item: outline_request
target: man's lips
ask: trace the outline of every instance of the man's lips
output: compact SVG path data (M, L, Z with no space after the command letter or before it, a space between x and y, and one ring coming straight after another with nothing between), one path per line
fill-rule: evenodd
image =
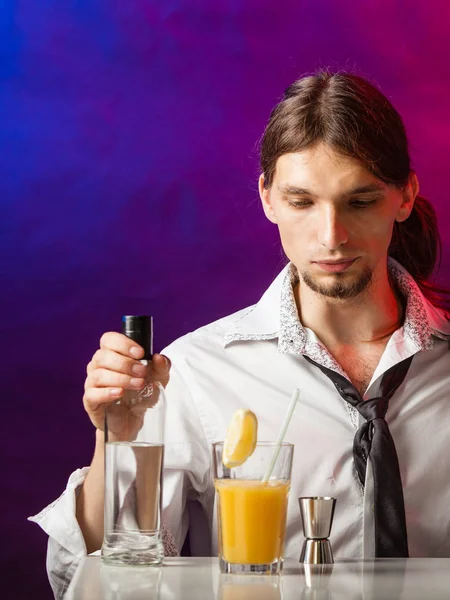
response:
M352 259L344 259L332 261L314 261L320 268L328 272L342 272L348 269L358 258L354 258Z

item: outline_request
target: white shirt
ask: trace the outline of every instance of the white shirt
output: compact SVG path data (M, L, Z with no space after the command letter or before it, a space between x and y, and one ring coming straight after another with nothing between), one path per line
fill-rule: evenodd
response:
M294 459L287 520L285 556L298 558L304 541L297 498L301 496L329 495L338 498L330 540L336 559L374 557L373 484L369 460L364 490L359 483L353 463L353 437L364 419L337 392L332 382L316 367L304 359L303 354L349 378L312 331L300 324L293 292L298 276L293 265L288 263L257 304L197 330L177 340L163 351L172 361L171 377L167 389L167 424L165 454L163 518L180 549L189 526L192 548L206 541L203 519L188 519L193 506L188 500L198 500L203 508L212 531L212 552L217 555L217 535L211 467L211 443L223 440L232 415L240 407L250 408L258 417L258 440L273 440L277 438L293 389L300 388L300 397L284 440L295 443ZM444 313L426 300L409 274L395 260L389 259L389 270L406 302L405 323L391 336L363 399L377 396L383 373L408 356L415 355L406 378L390 401L386 417L397 449L404 493L410 557L450 557L450 463L448 449L450 442L450 325ZM86 475L86 468L73 473L63 495L33 519L50 535L47 564L53 588L67 584L78 559L86 553L86 547L75 517L75 491Z

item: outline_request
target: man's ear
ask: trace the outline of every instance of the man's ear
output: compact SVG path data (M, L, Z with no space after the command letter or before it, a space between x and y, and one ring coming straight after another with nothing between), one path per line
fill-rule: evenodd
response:
M403 197L402 203L397 213L396 220L398 222L402 222L406 220L410 215L413 209L414 203L417 196L419 192L419 182L416 173L412 170L409 176L408 182L402 191Z
M273 223L277 223L277 219L271 201L270 187L268 190L264 186L264 174L261 174L258 181L259 193L265 215L266 215L267 219Z

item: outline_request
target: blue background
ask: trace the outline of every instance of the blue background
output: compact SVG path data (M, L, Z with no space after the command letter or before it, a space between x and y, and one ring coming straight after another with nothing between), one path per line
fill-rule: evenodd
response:
M45 572L46 535L25 520L59 495L71 470L90 463L94 433L81 405L85 368L104 331L119 328L122 313L153 313L155 320L156 351L183 333L256 301L283 262L275 227L265 221L257 195L257 145L272 107L293 79L321 67L352 69L377 82L403 115L410 134L413 159L422 184L422 192L433 201L439 216L445 249L440 281L449 281L448 163L450 135L449 9L447 2L338 1L246 0L129 0L3 1L0 10L0 157L2 322L3 410L1 450L4 461L3 489L0 497L2 589L15 585L11 598L51 598Z

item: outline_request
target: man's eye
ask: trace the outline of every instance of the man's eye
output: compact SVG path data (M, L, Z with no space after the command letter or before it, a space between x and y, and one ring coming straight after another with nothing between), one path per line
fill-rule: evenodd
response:
M377 200L352 200L350 205L356 208L366 208L373 205L376 201Z
M311 205L312 203L311 201L307 200L289 200L288 202L290 206L294 207L295 208L304 208Z

